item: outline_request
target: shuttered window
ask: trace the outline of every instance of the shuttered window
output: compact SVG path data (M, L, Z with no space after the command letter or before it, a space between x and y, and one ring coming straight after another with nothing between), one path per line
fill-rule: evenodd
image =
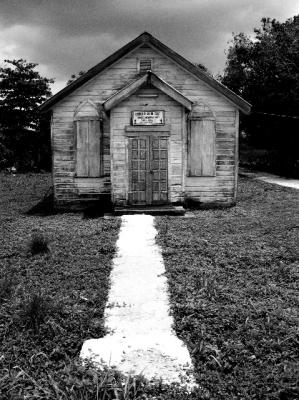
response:
M215 120L211 118L204 119L195 119L190 121L190 134L189 157L189 168L190 176L216 176L216 167L215 144Z
M140 59L139 62L139 73L141 74L145 74L148 70L152 70L152 60L150 59Z
M101 138L100 121L95 119L85 119L79 120L75 121L76 139L76 177L99 177L101 174Z

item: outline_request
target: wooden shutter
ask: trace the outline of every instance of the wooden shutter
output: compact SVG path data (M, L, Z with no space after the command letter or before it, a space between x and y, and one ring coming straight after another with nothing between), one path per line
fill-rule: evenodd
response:
M101 157L100 146L101 142L100 121L98 120L89 120L86 119L82 120L78 120L75 122L76 126L77 139L76 154L76 176L81 177L99 177L101 169Z
M215 142L215 122L213 118L208 119L196 119L190 121L190 144L189 148L190 166L190 176L216 176Z
M88 139L89 121L81 121L79 120L75 122L76 128L77 137L76 156L76 175L82 177L88 177Z

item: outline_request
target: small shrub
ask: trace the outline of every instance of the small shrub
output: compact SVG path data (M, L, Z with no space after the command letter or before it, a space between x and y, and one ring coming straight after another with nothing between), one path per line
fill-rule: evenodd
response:
M58 314L59 308L58 310L58 305L54 303L52 299L43 295L39 293L35 293L30 295L28 299L24 303L21 310L21 318L26 328L32 329L36 332L38 332L42 324L44 324L47 320L47 319L56 314Z
M48 253L49 251L48 239L46 238L44 234L39 232L35 232L32 236L31 241L29 245L29 250L31 254L32 255Z

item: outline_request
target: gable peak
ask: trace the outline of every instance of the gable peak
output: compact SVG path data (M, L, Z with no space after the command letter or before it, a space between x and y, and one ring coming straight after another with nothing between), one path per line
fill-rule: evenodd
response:
M145 31L143 32L135 39L139 38L143 40L143 41L147 41L153 38L153 37L149 32Z
M198 67L168 47L148 32L145 31L138 36L101 62L90 69L82 76L54 95L39 107L40 111L47 111L55 104L76 89L99 73L130 52L138 47L151 45L167 56L193 75L198 79L200 79L232 101L240 110L247 114L250 112L251 105L223 85Z

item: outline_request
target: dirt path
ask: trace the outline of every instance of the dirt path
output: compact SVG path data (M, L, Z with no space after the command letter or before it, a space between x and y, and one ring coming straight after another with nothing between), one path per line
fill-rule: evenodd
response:
M155 242L156 230L154 226L154 217L147 215L131 215L122 217L122 226L117 244L118 252L115 259L111 279L111 288L106 313L106 326L111 330L110 334L100 339L93 339L86 341L83 345L81 353L82 358L91 356L95 362L115 366L124 373L131 374L137 374L141 373L147 378L161 378L167 382L181 382L180 375L186 376L186 370L191 367L191 361L187 348L175 335L172 329L173 320L169 313L169 307L165 271L160 249Z
M299 180L297 179L291 179L282 177L264 172L253 172L246 170L240 169L240 175L248 177L252 179L260 180L268 183L275 184L296 189L299 189Z

